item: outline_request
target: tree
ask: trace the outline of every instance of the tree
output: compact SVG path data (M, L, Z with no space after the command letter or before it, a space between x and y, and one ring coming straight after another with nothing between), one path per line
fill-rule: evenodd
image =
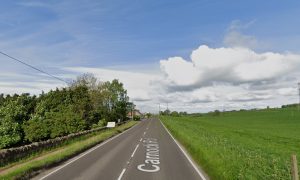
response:
M25 134L25 139L31 141L29 142L34 142L47 139L50 138L50 129L52 126L52 124L48 121L38 116L33 116L32 118L23 125L23 127Z
M14 145L22 141L23 136L21 125L27 114L25 106L21 103L20 102L20 98L16 96L14 98L10 99L3 104L0 108L0 148L8 147Z
M130 107L134 108L134 104L129 103L129 98L127 92L122 83L117 80L102 82L98 81L93 74L85 74L80 76L67 87L63 88L57 88L46 93L42 92L41 96L31 96L27 93L21 94L8 95L0 94L0 148L5 148L13 146L19 143L39 141L48 139L73 133L94 127L102 126L108 121L117 121L118 119L125 120Z
M0 107L5 101L4 94L2 94L4 93L0 94Z
M146 117L149 119L152 115L152 114L148 112L147 114L146 112Z
M171 113L169 109L167 109L164 111L164 115L170 115L170 113Z
M97 79L93 74L89 73L86 73L82 75L77 77L78 78L69 85L71 87L73 87L84 86L88 88L88 89L92 91L92 90L96 90L97 88Z
M173 111L173 113L172 111L170 115L176 117L180 116L179 115L179 113L177 111Z
M111 82L106 82L101 85L100 89L102 100L102 107L101 109L105 119L108 121L117 121L118 119L125 120L127 114L129 97L127 96L127 92L124 88L122 83L121 83L116 79Z
M50 128L50 137L53 138L77 132L84 130L86 126L86 122L81 118L80 114L76 113L74 113L72 109L73 109L72 104L68 107L62 108L62 110L58 112L50 112L46 114L46 120L51 123L52 128Z
M180 116L184 116L187 115L187 112L180 112L179 114Z
M16 144L21 141L20 126L18 123L13 121L10 117L6 116L2 117L4 116L0 117L0 149L3 148L8 147L12 145Z

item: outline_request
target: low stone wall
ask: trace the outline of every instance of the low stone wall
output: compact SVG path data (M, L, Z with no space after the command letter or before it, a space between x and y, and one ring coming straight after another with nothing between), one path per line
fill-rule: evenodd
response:
M31 144L18 147L14 148L4 149L0 150L0 167L7 163L15 161L19 159L27 156L34 152L42 151L42 150L53 147L57 146L68 140L88 134L94 132L101 131L107 129L107 127L100 127L102 128L98 128L84 131L67 135L68 136L59 137L52 139L51 139L44 141L39 142L35 142ZM125 123L126 122L122 122L117 124L118 126Z

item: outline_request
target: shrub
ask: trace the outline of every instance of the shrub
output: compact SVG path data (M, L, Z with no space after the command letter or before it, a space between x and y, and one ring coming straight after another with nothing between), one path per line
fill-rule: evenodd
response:
M134 116L133 119L135 121L140 121L141 117L140 119L140 116Z
M29 142L34 142L46 139L50 137L50 123L46 120L42 119L41 117L35 116L33 118L26 122L23 126L23 127L25 134L25 139L31 141Z
M99 120L97 124L93 124L92 126L92 130L93 129L101 127L104 127L106 123L106 120L104 119L100 119L102 120Z
M8 147L17 143L21 140L20 127L20 126L17 122L13 122L12 119L6 116L6 117L0 119L0 149L3 148Z

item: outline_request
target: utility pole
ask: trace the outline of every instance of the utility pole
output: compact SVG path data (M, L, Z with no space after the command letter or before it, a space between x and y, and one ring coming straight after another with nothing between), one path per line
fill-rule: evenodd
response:
M158 116L160 116L160 110L161 112L160 107L160 103L157 105L159 105L159 109Z

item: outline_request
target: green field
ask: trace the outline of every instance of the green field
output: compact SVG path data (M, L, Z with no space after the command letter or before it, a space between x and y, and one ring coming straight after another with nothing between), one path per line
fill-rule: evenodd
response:
M176 117L164 116L160 117L162 121L176 138L182 143L193 157L196 162L199 163L212 179L291 179L290 170L290 158L291 154L296 154L298 158L298 165L300 158L300 112L295 108L285 108L283 109L272 109L234 112L225 112L218 115L207 114L200 117L190 117L192 116Z

